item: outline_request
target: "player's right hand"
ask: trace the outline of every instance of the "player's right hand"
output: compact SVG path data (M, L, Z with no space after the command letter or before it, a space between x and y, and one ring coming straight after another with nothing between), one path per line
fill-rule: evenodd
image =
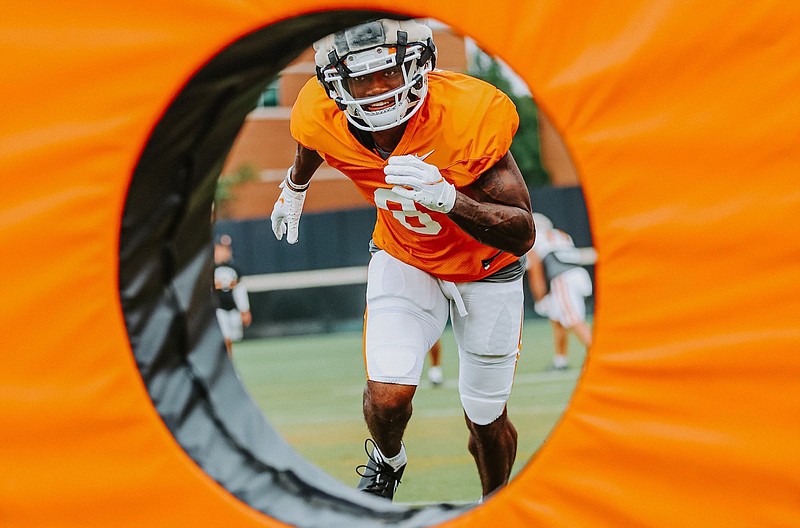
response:
M287 184L286 178L280 183L281 192L278 199L275 204L271 216L272 230L278 240L281 240L285 233L288 243L293 244L298 241L299 222L306 194L305 190L301 191L292 190ZM291 167L285 177L289 178L291 174Z
M392 191L398 195L412 200L433 211L449 213L454 206L457 192L454 185L445 180L436 166L425 162L420 157L412 155L390 156L384 169L385 182L393 185Z

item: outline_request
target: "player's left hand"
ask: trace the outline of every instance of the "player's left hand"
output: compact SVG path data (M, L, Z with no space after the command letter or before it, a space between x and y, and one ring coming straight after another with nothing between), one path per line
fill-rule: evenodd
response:
M456 190L454 186L443 178L437 167L424 161L413 155L389 156L388 163L384 169L386 175L385 182L394 185L392 191L398 195L415 201L430 210L447 213L454 207L456 196Z

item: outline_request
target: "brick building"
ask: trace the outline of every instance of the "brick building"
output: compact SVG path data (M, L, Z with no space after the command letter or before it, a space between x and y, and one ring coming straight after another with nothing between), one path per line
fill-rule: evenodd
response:
M223 178L248 164L258 172L259 179L240 184L232 190L232 199L227 208L225 217L232 220L241 220L268 216L279 193L278 185L293 161L296 145L289 132L290 109L300 88L315 72L313 51L308 49L284 70L277 81L277 106L259 107L249 114L229 154L222 171ZM364 207L366 203L346 177L324 163L314 176L312 191L308 195L303 212L317 212ZM569 156L558 135L544 116L540 115L540 138L542 161L555 187L578 186L578 179ZM465 39L441 24L431 23L438 52L438 68L466 72L468 59Z

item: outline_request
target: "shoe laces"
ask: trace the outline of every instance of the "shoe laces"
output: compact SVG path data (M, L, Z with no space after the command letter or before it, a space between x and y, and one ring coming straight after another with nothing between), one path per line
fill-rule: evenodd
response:
M399 484L401 481L393 467L384 461L373 456L374 451L379 451L376 443L371 438L367 438L364 445L369 461L373 463L376 467L374 468L370 467L368 463L359 465L354 469L359 476L372 479L372 482L367 486L366 490L370 491L375 490L382 490L386 489L394 483Z

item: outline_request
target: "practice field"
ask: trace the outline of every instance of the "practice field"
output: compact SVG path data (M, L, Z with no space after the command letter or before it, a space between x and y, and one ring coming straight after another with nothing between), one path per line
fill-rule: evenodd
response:
M365 381L363 370L361 332L250 340L234 344L234 363L244 384L278 432L302 455L347 485L355 486L358 480L354 467L367 461L363 445L368 435L361 413L361 395ZM414 412L404 439L410 460L394 501L408 504L432 502L475 502L481 494L477 471L467 448L467 432L457 390L457 351L449 326L443 337L442 362L445 374L444 386L432 387L425 374L414 401ZM583 346L570 336L570 369L565 371L547 371L553 353L552 332L548 321L528 318L524 325L523 346L508 412L519 433L519 448L514 473L518 472L547 438L569 401L584 359Z

